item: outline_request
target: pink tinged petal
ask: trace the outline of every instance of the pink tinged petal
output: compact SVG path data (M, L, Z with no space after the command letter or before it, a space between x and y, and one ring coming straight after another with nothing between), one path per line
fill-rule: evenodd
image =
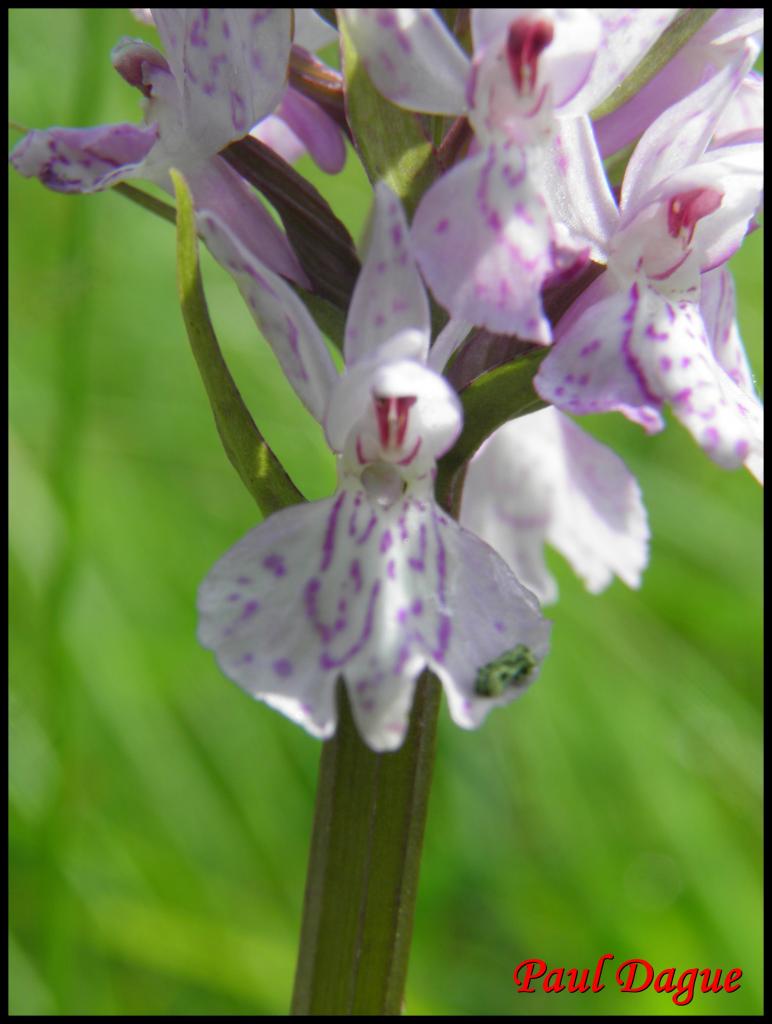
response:
M735 291L731 272L723 266L703 275L701 279L700 311L714 357L719 365L740 389L756 401L757 397L749 364L740 336L735 315Z
M443 683L452 719L462 728L477 728L492 708L503 706L518 698L537 679L541 662L548 652L551 624L542 617L537 600L518 580L497 553L475 535L460 527L452 520L446 520L441 537L447 576L445 598L453 616L441 621L437 647L431 667ZM533 663L533 669L513 675L511 684L500 694L482 695L483 670L518 650L526 651Z
M489 146L486 151L467 159L439 179L422 198L413 222L413 236L419 265L437 300L449 310L452 316L496 331L547 344L550 339L550 326L541 308L540 286L555 267L554 228L544 200L530 181L524 151L506 144Z
M270 215L257 193L220 157L214 157L185 172L197 209L210 211L217 216L244 248L269 269L307 288L309 283L286 236Z
M233 276L259 328L269 343L294 389L313 416L320 421L337 374L323 338L305 306L287 284L257 259L238 239L232 230L213 212L206 210L198 214L197 221L201 235L215 259Z
M642 573L648 562L649 530L647 516L638 484L621 459L612 451L581 430L567 418L555 412L560 424L565 482L553 522L548 532L548 541L567 558L590 592L597 593L606 587L615 575L631 588L640 587Z
M353 39L358 53L371 79L380 92L394 103L411 110L450 115L461 114L466 110L466 83L469 71L469 61L446 26L439 13L431 9L347 9L338 10Z
M679 9L596 9L601 23L602 39L590 78L577 99L581 104L581 112L588 112L601 103L631 72L677 14Z
M267 145L282 157L287 163L293 163L306 153L306 148L304 144L295 134L286 121L276 115L269 115L257 124L249 134Z
M472 328L469 322L452 318L440 332L432 345L428 358L428 366L441 374L449 359L464 341Z
M752 61L750 49L746 47L729 63L709 79L705 84L665 111L647 130L638 143L628 164L622 185L620 205L624 219L643 205L647 193L671 175L697 162L705 151L723 110L739 86Z
M714 461L725 468L735 468L743 464L751 453L760 451L762 440L762 420L760 406L734 383L714 358L707 332L696 303L682 301L670 303L652 289L647 289L640 303L632 346L638 363L650 389L662 399L669 402L674 414L691 433L697 442Z
M137 176L145 158L157 143L156 126L143 128L128 124L116 124L84 129L72 128L54 128L43 131L32 131L21 140L10 154L10 162L18 172L27 177L37 177L47 187L59 192L86 193L102 190L124 179Z
M488 8L473 8L470 12L470 25L474 51L477 55L483 50L488 48L501 49L505 44L506 37L512 22L516 17L529 13L539 13L539 9L510 9Z
M549 457L553 452L549 444L527 443L534 414L507 424L492 435L470 462L465 480L460 519L461 524L485 541L501 555L520 582L535 594L541 603L549 603L557 599L557 586L545 563L544 547L551 518L556 484L554 458L545 463L539 453L545 446ZM517 425L523 425L519 432L515 430Z
M327 173L336 174L343 168L346 158L345 144L341 130L319 106L292 88L287 88L280 104L271 119L280 118L289 126L292 134L309 153L320 168ZM259 138L264 138L260 133L261 123L252 134Z
M764 106L763 83L761 76L752 71L746 76L719 120L711 144L712 148L750 142L762 142L764 133Z
M409 329L422 337L422 350L415 352L415 357L423 362L429 350L430 320L428 299L415 262L408 225L400 202L388 186L381 182L375 188L374 203L364 245L363 264L353 293L346 324L344 350L347 367L371 354L376 354L382 345L401 332Z
M222 671L254 696L271 704L317 736L329 736L335 727L334 686L339 674L345 679L357 725L366 742L375 750L396 749L404 739L416 678L427 665L442 671L454 693L472 691L479 659L489 660L514 642L527 643L538 660L546 653L548 626L540 617L535 600L517 584L495 554L474 537L465 542L461 529L441 512L427 494L425 499L407 496L385 509L351 480L334 498L277 512L249 534L216 564L199 590L199 641L215 652ZM473 572L487 571L495 563L499 576L471 582L467 579ZM479 562L467 556L465 548L482 551ZM458 679L450 665L469 675ZM274 568L280 561L285 573L277 575Z
M307 8L294 8L294 33L293 42L311 52L314 52L338 40L338 32L313 9Z
M706 189L715 188L720 189L722 197L720 206L700 223L697 234L701 271L710 270L725 262L737 251L749 229L751 220L761 207L763 190L763 145L759 143L748 143L709 151L691 172L697 181ZM685 171L683 176L689 176L690 172Z
M555 219L567 225L575 235L589 242L591 246L590 257L599 262L606 262L609 241L617 227L619 215L616 203L609 186L595 140L592 125L587 116L576 118L561 118L558 133L552 142L544 168L546 194Z
M167 60L159 51L149 44L141 40L123 37L111 52L111 60L116 71L131 85L141 90L148 97L150 93L147 78L148 69L155 68L171 76L171 72Z
M632 275L642 268L652 281L662 281L670 294L696 292L698 272L709 270L727 260L740 245L747 232L749 223L760 203L763 184L762 147L757 144L747 144L710 151L694 164L674 173L650 191L635 212L629 210L610 245L612 262L616 269Z
M651 123L667 109L704 83L707 68L711 74L730 61L745 44L745 37L756 28L761 9L719 9L688 41L668 63L626 103L610 114L594 123L600 149L605 157L621 149L641 136ZM763 125L763 100L758 89L758 102L754 103L756 114L751 115L751 121L758 127ZM735 105L733 100L723 114L716 130L720 134L722 124L732 131L729 124L734 118L730 111ZM730 40L732 26L738 31L737 37Z
M659 411L662 403L661 396L652 391L633 344L636 326L639 321L640 286L633 285L625 291L616 291L587 308L575 321L564 326L562 320L556 331L555 342L534 379L535 389L542 398L568 413L581 414L618 411L650 432L661 430L664 424Z
M520 580L544 602L557 598L557 587L544 562L543 547L548 542L563 554L593 594L602 591L616 575L630 586L637 587L648 558L648 525L638 485L617 455L578 428L555 409L547 409L515 420L496 431L471 463L466 479L462 521L500 552Z
M272 112L284 91L290 47L291 9L154 9L154 17L172 69L182 92L184 121L201 157L212 155L232 141L246 135L257 122Z

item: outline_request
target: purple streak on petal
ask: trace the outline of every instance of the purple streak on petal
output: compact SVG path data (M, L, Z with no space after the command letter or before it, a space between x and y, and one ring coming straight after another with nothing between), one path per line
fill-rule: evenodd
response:
M327 651L323 652L319 660L320 667L325 670L342 667L364 648L372 632L375 606L381 587L381 580L375 580L371 588L362 633L356 642L340 657L334 657Z
M370 536L378 521L377 516L373 513L364 531L360 537L358 537L356 543L359 545L366 543Z
M329 567L333 558L335 546L335 536L337 525L338 516L346 497L345 492L342 492L335 502L331 510L324 539L323 548L323 554L320 571L326 571Z
M133 177L157 142L157 126L142 128L127 123L86 129L55 128L45 131L31 131L19 142L10 155L10 161L17 171L27 177L38 177L43 184L55 191L71 193L88 193L106 188L126 178Z
M271 570L276 577L283 577L286 573L286 566L280 554L272 553L263 560L263 566L267 569Z
M427 546L427 533L425 523L421 521L419 529L419 553L417 557L410 557L408 563L411 568L417 571L424 571L425 567L425 561Z
M362 586L362 572L360 563L358 559L353 559L349 568L349 575L354 585L354 589L355 593L360 593Z

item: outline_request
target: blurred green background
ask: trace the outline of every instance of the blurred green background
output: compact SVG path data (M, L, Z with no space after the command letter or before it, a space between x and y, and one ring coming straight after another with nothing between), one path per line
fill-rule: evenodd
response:
M10 1007L13 1014L282 1014L289 1006L320 746L286 719L238 691L195 640L195 589L214 561L256 522L256 509L221 450L176 305L173 229L115 194L63 197L12 173L10 181L10 556L11 560L10 825L11 834ZM581 422L623 455L643 486L653 533L651 561L640 593L616 583L600 597L590 597L556 555L549 558L562 592L553 609L553 650L536 687L474 734L460 731L442 714L406 1002L416 1014L750 1014L761 1012L760 825L762 491L749 475L715 468L676 423L654 439L613 415ZM122 10L15 10L10 13L10 117L28 128L139 119L138 96L111 68L108 51L121 34L154 36ZM331 493L335 470L319 429L296 401L230 280L205 257L207 295L223 348L258 424L309 498ZM742 988L732 995L697 995L690 1007L677 1010L667 994L624 995L612 983L599 995L517 995L511 971L523 958L540 957L551 966L591 966L608 952L665 967L742 967ZM734 260L741 330L757 375L761 370L762 239L758 231ZM369 187L352 153L344 174L328 179L301 163L357 237L369 206Z

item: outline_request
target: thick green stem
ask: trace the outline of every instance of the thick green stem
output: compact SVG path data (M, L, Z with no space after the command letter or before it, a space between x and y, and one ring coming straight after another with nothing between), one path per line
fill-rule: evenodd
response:
M436 679L426 673L418 680L408 735L399 751L376 754L364 744L356 729L344 687L339 684L339 721L335 736L324 744L321 759L299 954L292 1005L293 1014L399 1014L402 1008L431 778L441 689Z

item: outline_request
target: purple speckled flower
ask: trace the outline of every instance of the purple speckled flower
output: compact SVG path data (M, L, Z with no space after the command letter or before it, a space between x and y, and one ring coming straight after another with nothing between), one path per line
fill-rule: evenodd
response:
M254 191L216 154L231 142L242 137L280 106L290 127L314 150L327 170L339 170L346 155L339 129L312 103L287 91L286 78L291 45L292 17L291 9L153 9L152 17L164 45L165 55L143 41L124 37L111 52L115 69L143 94L144 125L119 124L85 128L56 128L28 133L11 153L11 163L22 175L39 178L48 188L69 193L88 193L104 189L126 179L146 179L173 193L168 171L174 166L185 175L197 207L214 211L258 258L273 270L301 284L308 284L291 246ZM266 128L266 142L276 141L273 120ZM310 44L318 39L311 24L303 38Z
M638 484L619 457L552 407L518 418L497 429L472 460L467 471L460 521L494 547L503 556L518 577L544 604L557 599L557 586L544 561L543 546L548 542L565 556L593 594L602 591L616 575L629 586L638 588L648 557L648 523Z
M427 299L413 259L408 228L399 202L384 184L378 186L363 267L352 299L345 334L346 371L338 376L318 328L290 288L253 258L214 214L200 213L198 226L215 256L232 274L302 401L324 425L329 445L339 455L339 486L332 498L275 512L218 561L199 590L199 640L214 651L222 670L252 695L270 704L319 737L330 737L336 726L335 687L339 675L345 680L357 726L373 750L395 750L404 739L416 681L423 669L431 668L443 682L453 720L467 728L478 726L490 708L512 701L535 677L548 648L549 624L542 618L537 601L492 549L449 517L434 501L435 460L454 443L463 422L457 396L444 379L426 366L431 325ZM494 693L485 690L485 667L516 649L527 669L512 673L512 685Z
M471 9L472 60L462 52L439 13L424 9L345 9L341 11L372 81L386 97L405 108L437 114L466 114L476 136L470 155L440 178L421 200L412 227L421 271L438 299L456 318L545 344L551 340L550 326L540 304L543 283L580 265L588 258L585 242L572 236L554 214L550 190L545 187L543 164L564 123L583 117L617 86L676 13L674 9L641 9L634 11L574 9ZM566 165L562 178L574 172Z
M724 263L738 248L759 205L763 178L756 105L736 102L758 50L752 39L746 39L707 81L658 117L642 136L627 166L618 207L600 170L584 179L589 193L584 207L565 208L565 216L579 221L585 211L591 213L581 229L608 267L557 325L554 344L534 380L540 396L572 414L617 410L652 432L663 428L661 409L665 402L711 458L726 469L744 465L761 480L763 443L762 408L754 389L734 319L733 287Z

